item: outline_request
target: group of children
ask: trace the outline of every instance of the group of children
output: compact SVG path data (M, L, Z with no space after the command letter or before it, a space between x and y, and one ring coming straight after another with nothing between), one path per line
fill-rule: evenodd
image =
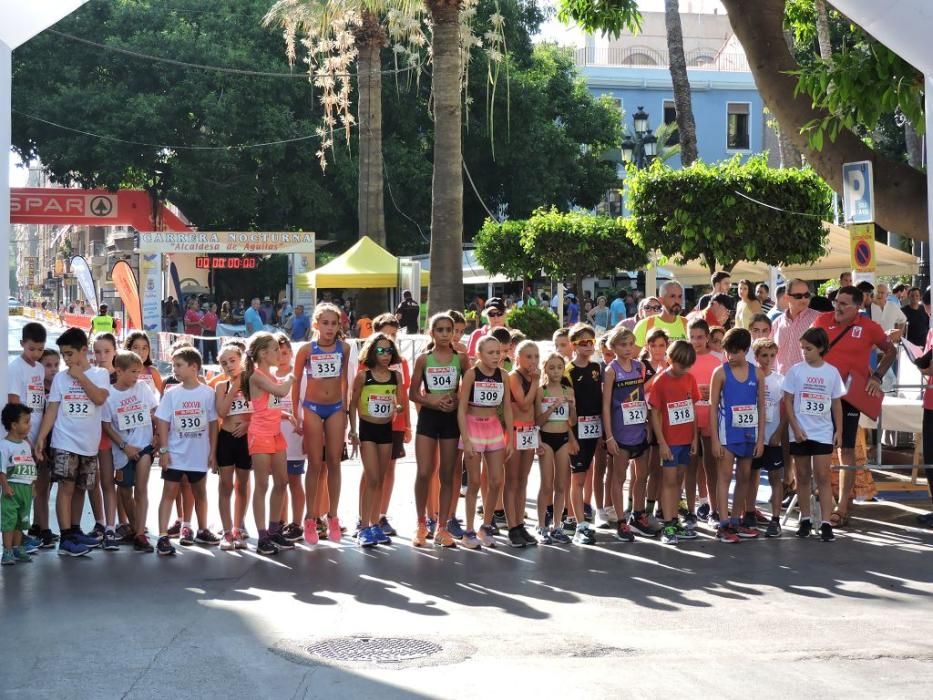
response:
M251 490L257 552L269 556L303 541L340 540L345 530L337 517L347 439L363 461L355 541L364 547L390 543L394 531L386 518L397 460L412 437L409 402L417 407L414 547L494 547L502 523L511 546L596 542L588 490L596 497L596 528L613 528L619 541L658 536L665 545L696 537L697 522L704 519L727 544L759 536L756 501L760 471L767 470L772 496L766 536L780 536L782 436L789 427L801 510L799 537L811 534L809 487L815 474L821 501L832 498L829 467L844 389L837 370L821 360L829 342L823 329L809 329L800 340L805 360L783 378L773 370L776 348L766 328L730 329L722 340L722 354L710 347L710 329L703 319L689 323L689 339L670 342L662 330L651 331L639 356L632 331L619 327L598 338L594 328L580 323L555 337L555 351L542 358L537 344L501 327L480 339L473 361L460 341L465 322L458 312L439 313L428 321L430 342L410 368L394 344L399 322L389 313L379 317L359 353L359 372L349 381L350 346L339 335L340 310L322 303L313 312L314 339L294 353L287 335L261 332L223 345L218 356L223 373L205 385L198 350L182 343L171 350L172 375L163 379L153 367L147 335L132 332L120 350L112 334L94 338L92 367L85 331L70 327L56 340L60 354L45 348L46 330L34 322L23 327L22 354L9 365L10 393L1 418L7 435L0 443L4 564L29 561L32 550L56 546L61 555L80 556L97 547L173 555L172 537L231 550L246 548L250 537L244 521ZM149 473L157 459L163 482L155 547L147 531ZM207 472L217 473L221 534L212 533L207 522ZM540 471L536 528L526 526L527 482L536 455ZM86 493L98 524L89 534L79 528ZM59 484L55 502L59 536L49 528L49 495L52 482ZM465 523L456 517L461 471L466 473ZM824 541L833 540L832 527L824 520L818 529Z

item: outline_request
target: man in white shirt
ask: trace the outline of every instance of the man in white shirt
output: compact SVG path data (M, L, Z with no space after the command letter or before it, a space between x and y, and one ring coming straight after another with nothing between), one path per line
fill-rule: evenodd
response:
M881 282L876 285L871 306L871 318L887 332L894 330L903 331L907 320L897 303L889 300L889 289L886 283Z

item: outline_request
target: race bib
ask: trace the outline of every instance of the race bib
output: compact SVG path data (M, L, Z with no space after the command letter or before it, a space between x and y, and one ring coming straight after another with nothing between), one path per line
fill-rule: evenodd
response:
M501 382L489 381L476 381L474 384L474 399L473 403L478 406L494 407L501 404L504 396L504 387Z
M92 414L92 403L85 393L74 393L63 395L63 408L66 416L73 419L84 420L89 419Z
M456 367L452 366L446 367L427 367L425 371L427 386L429 392L437 392L452 391L457 388L458 378L458 371Z
M368 414L372 417L377 418L387 418L391 416L394 404L395 397L393 395L377 394L370 394L368 398L367 405Z
M603 434L602 420L600 416L582 416L578 418L577 429L578 439L592 439L601 438Z
M28 384L25 399L26 405L35 411L42 411L45 406L45 397L44 386L41 384Z
M561 405L557 406L558 397L546 397L542 399L542 407L545 412L553 406L554 406L553 412L549 415L548 420L550 422L565 422L569 420L569 405L566 401Z
M732 406L732 427L739 428L755 428L758 424L758 410L756 405L752 404L750 405L736 405Z
M815 416L825 416L830 412L831 400L825 394L808 392L801 392L799 405L801 414Z
M251 403L244 397L242 393L238 393L232 402L227 416L250 414L254 411L253 410Z
M121 431L127 431L151 425L151 418L148 410L141 403L137 403L118 407L117 412L117 428Z
M694 421L694 409L692 400L688 399L683 401L671 402L667 404L668 417L670 426L686 424Z
M268 409L275 409L280 410L283 408L284 400L282 397L277 396L273 394L269 394Z
M37 469L34 460L30 454L17 454L11 456L11 463L7 468L7 475L9 479L16 480L17 478L33 480L37 477Z
M313 379L334 378L340 377L341 372L341 356L336 353L327 353L321 354L311 355L309 360L310 374Z
M176 409L174 413L174 427L177 432L184 435L194 436L202 434L207 428L207 419L206 412L200 408L188 408L184 409Z
M539 438L538 434L539 430L537 426L524 426L516 428L515 432L516 440L516 449L521 450L532 450L539 448Z
M629 402L623 402L621 405L623 420L623 425L637 425L646 423L647 419L647 409L644 401L633 401Z

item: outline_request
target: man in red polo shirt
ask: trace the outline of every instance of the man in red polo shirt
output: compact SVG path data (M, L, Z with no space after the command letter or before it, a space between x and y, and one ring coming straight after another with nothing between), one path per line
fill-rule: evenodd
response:
M880 325L859 313L864 301L862 291L852 286L844 286L837 292L834 311L820 314L813 322L813 327L823 328L827 333L831 347L823 358L837 368L848 389L851 375L856 374L869 377L865 385L866 392L872 396L881 395L882 378L896 358L896 349ZM860 412L842 397L843 418L842 441L839 456L840 464L850 466L855 464L855 444ZM851 492L854 484L854 471L844 469L839 471L840 496L835 522L844 523L847 517ZM872 372L869 365L875 347L881 352L876 371Z

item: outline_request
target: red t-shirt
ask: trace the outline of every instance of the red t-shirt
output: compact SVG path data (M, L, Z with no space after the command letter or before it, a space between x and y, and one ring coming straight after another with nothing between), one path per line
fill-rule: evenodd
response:
M184 318L185 330L186 334L195 335L200 335L202 328L200 324L202 317L198 311L190 308L185 314Z
M865 376L870 374L869 363L873 347L883 350L890 345L886 334L881 326L864 315L858 315L849 330L837 323L833 312L824 312L815 319L812 327L823 328L827 333L831 345L844 331L846 335L832 346L823 359L836 367L845 383L852 372Z
M648 405L655 410L659 410L661 414L662 432L666 443L670 446L689 445L693 440L695 419L687 422L671 425L671 416L683 416L684 407L681 403L688 400L693 407L693 414L696 415L695 403L701 398L695 377L689 372L679 377L675 377L668 368L657 377L648 393Z
M690 368L689 372L695 379L699 389L705 385L708 395L712 375L716 368L720 367L723 363L719 358L711 353L697 355L695 363ZM698 427L702 435L710 436L710 405L708 401L701 401L695 407L696 416ZM703 396L702 390L699 396Z
M218 320L217 315L209 311L204 314L201 320L203 327L204 331L216 331Z

